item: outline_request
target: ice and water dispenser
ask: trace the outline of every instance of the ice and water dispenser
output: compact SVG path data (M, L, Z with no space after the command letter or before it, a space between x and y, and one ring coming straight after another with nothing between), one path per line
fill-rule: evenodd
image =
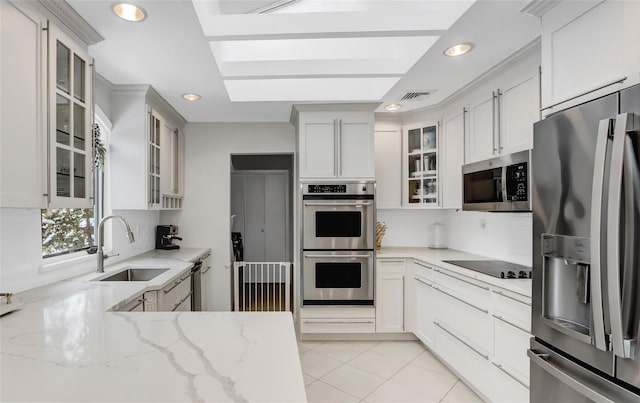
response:
M591 264L590 239L586 238L546 234L542 234L543 273L543 317L546 323L557 330L587 343L591 344L593 332L590 293L590 268Z

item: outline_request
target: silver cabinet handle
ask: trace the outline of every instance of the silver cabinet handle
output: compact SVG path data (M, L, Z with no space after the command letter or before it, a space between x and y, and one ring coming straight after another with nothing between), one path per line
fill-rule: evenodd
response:
M414 261L415 264L424 268L428 269L433 270L433 268L424 264L420 263L422 262Z
M605 335L603 313L603 306L600 263L604 245L601 236L601 228L603 192L605 169L606 151L608 139L613 121L610 119L603 119L599 123L597 142L595 154L593 179L592 186L592 194L591 225L590 231L591 239L591 264L590 268L591 272L590 281L595 345L599 350L607 351L608 347L605 339Z
M501 135L502 135L501 130L501 105L502 95L503 95L500 89L498 89L497 92L497 109L496 107L497 115L497 130L498 148L500 153L501 153L503 149Z
M496 128L496 99L497 97L495 91L492 91L492 155L496 154L498 150L497 150L495 142Z
M616 403L595 390L590 388L578 380L572 377L551 363L549 354L542 354L530 349L526 352L530 359L531 363L536 365L580 394L585 397L596 402L607 403Z
M185 280L191 276L191 274L189 274L189 275L174 282L173 286L168 289L164 290L163 291L164 294L168 294L170 292Z
M486 314L490 313L489 312L488 310L481 308L478 307L464 300L444 291L436 286L432 286L433 289L438 291L448 296L465 304Z
M339 143L338 147L339 155L338 162L339 172L339 176L343 176L343 149L342 151L343 145L343 138L342 140L343 134L343 128L342 119L338 119L338 129Z
M503 292L499 290L494 290L493 292L499 295L517 302L524 304L528 306L531 306L531 303L526 302L522 301Z
M421 278L415 277L414 278L415 280L429 287L433 287L433 284L431 284L420 279Z
M465 280L455 276L449 274L440 270L436 269L434 269L436 272L447 276L458 280L474 286L488 291L490 289L489 287L481 286L472 282Z
M306 202L305 200L304 205L307 206L319 206L323 207L346 206L354 206L356 207L361 206L365 207L367 206L371 206L374 204L371 202Z
M148 301L144 298L140 299L139 299L137 304L129 309L129 311L133 311L134 310L139 306L145 302L147 302Z
M185 294L185 295L179 302L175 304L171 311L174 311L184 302L192 295L192 291L190 291Z
M525 383L509 372L505 369L503 367L501 364L498 364L494 362L492 362L493 365L504 373L511 378L526 388L529 389L529 386Z
M624 82L628 77L625 76L604 84L592 89L585 92L572 97L566 99L557 103L542 108L541 111L544 110L554 108L554 107L570 101L580 97L591 93L607 87L612 85Z
M320 258L324 259L328 258L337 259L361 258L370 258L373 256L369 254L349 255L333 255L311 254L305 254L304 257L307 258Z
M201 272L203 273L201 274L205 274L213 267L211 266L207 266L207 268Z
M472 346L444 327L438 322L434 322L434 324L440 328L454 338L476 353L481 356L486 360L488 360L489 356L484 354L474 347Z
M492 316L497 319L520 330L529 334L530 334L530 331L527 329L521 326L511 322L505 319L502 316L494 314Z
M382 264L389 263L403 263L406 261L402 260L389 260L382 258L381 258L377 261L380 263L384 263Z
M375 323L374 320L368 319L364 319L360 320L356 319L334 320L312 319L305 319L301 321L304 323L328 324L342 324L355 323L359 324L363 323L364 324L368 324Z
M334 118L334 172L334 176L338 176L338 169L339 149L338 128L338 120Z
M614 355L624 358L630 358L635 351L635 340L624 339L623 320L623 307L622 299L624 294L634 294L633 290L623 294L620 289L621 268L620 245L625 240L620 240L621 205L622 199L622 180L624 169L627 132L633 128L634 114L626 113L617 116L616 120L611 158L609 186L607 225L607 270L609 313L611 324L611 339ZM628 259L624 258L624 274L634 269L629 266ZM633 192L633 187L629 189L629 185L625 180L625 193ZM631 203L626 199L626 204L633 204L633 199L631 195ZM629 178L630 172L626 173Z

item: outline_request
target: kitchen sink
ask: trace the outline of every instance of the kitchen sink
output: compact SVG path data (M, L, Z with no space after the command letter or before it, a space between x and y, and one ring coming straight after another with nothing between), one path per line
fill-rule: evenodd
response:
M147 281L152 279L156 277L169 270L169 268L128 268L104 278L94 280L96 281Z

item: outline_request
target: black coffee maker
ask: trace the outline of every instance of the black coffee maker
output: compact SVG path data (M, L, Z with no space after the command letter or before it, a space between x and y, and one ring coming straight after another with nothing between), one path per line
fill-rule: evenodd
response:
M173 244L174 240L182 241L182 238L177 236L178 232L178 226L172 225L158 225L156 229L156 249L170 250L174 249L178 249L181 247L179 245Z

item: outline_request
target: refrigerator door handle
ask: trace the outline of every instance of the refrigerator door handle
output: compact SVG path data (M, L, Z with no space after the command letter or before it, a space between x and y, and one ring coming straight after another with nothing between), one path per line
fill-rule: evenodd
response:
M561 369L557 367L551 362L549 354L545 354L529 349L528 349L527 354L531 361L531 363L536 365L555 378L559 380L583 396L595 402L602 403L616 403L610 399L571 376Z
M622 314L621 267L620 245L621 245L620 233L623 171L625 146L628 131L632 128L634 115L629 113L617 115L611 157L607 225L607 271L609 310L611 325L611 336L612 348L615 355L622 358L632 358L635 348L635 340L625 339ZM627 192L632 191L626 188Z
M601 228L603 209L603 186L605 173L606 155L606 151L608 140L613 124L613 119L603 119L599 123L595 157L592 190L591 227L590 229L591 235L590 293L592 309L595 347L600 350L605 351L609 349L606 338L605 331L603 311L603 298L601 276L601 264L603 256L607 256L605 246L601 236L602 226Z

